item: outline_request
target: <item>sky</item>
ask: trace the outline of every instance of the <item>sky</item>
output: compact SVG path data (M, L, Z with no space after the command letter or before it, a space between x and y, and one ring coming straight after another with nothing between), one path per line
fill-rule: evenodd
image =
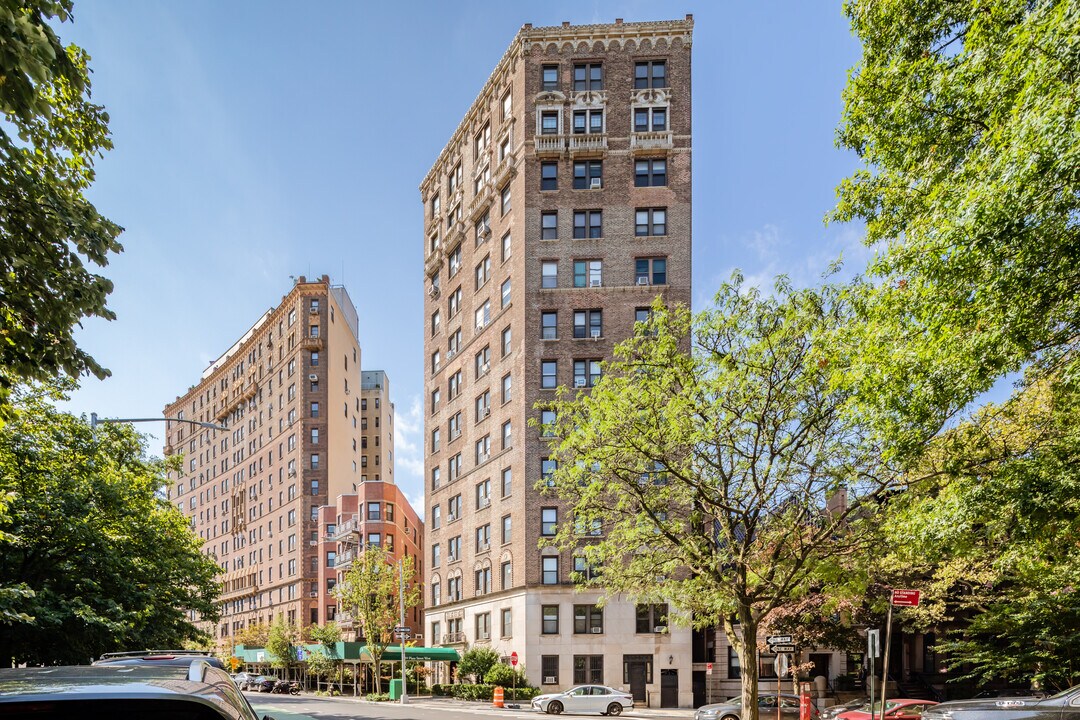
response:
M123 226L123 251L102 272L116 284L108 302L117 320L88 320L77 334L78 343L113 373L107 381L85 378L65 408L102 417L151 417L198 380L203 370L292 288L291 276L322 276L345 285L359 311L363 368L387 371L396 412L396 480L422 512L423 238L419 184L521 26L678 19L693 13L693 276L695 309L705 308L721 282L739 268L753 284L769 285L782 272L802 286L816 282L831 260L843 254L849 271L861 268L867 257L859 227L824 224L839 182L860 165L857 157L833 144L846 76L861 52L837 1L766 0L534 2L503 0L296 3L273 0L76 0L74 22L58 26L59 36L91 54L93 100L107 107L115 148L99 161L90 197L104 215ZM162 442L154 435L149 449L160 455ZM141 425L152 436L164 426Z

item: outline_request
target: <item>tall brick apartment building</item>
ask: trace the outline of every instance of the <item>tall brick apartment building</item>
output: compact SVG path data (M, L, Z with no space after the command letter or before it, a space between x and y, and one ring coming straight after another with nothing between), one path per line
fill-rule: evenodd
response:
M332 285L325 276L312 282L301 276L278 306L267 311L243 336L205 371L198 382L164 409L165 417L197 420L222 425L227 430L195 429L185 423L167 423L165 455L182 455L182 467L169 475L168 497L191 521L193 530L204 540L204 551L222 566L221 620L217 627L206 627L221 647L230 647L237 632L250 624L271 623L278 615L302 626L334 618L336 604L330 592L337 579L338 536L334 503L344 496L354 507L367 495L362 450L368 435L364 423L357 313L344 287ZM377 371L383 380L373 398L380 397L379 446L388 450L370 465L392 468L392 411L385 374ZM401 551L422 547L422 528L403 497L382 488L372 493L401 505L398 523L413 521L411 542L400 542Z
M541 543L557 523L569 521L567 509L533 487L551 467L543 437L526 423L542 414L533 408L564 386L586 393L599 377L599 361L611 357L613 345L629 336L657 294L672 303L691 300L691 16L686 20L536 28L526 24L517 35L421 185L425 228L426 510L428 541L426 625L430 643L464 647L487 643L504 655L516 650L531 681L545 689L584 681L624 687L649 705L691 705L691 631L667 625L666 606L640 606L617 600L596 608L597 592L577 592L569 579L582 561Z

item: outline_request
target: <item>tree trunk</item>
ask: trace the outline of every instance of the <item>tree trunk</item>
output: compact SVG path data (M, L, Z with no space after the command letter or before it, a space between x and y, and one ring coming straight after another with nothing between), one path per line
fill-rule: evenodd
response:
M739 625L736 630L730 619L725 620L725 631L734 646L740 662L741 690L741 720L758 720L758 686L759 682L757 656L757 619L749 607L739 608Z

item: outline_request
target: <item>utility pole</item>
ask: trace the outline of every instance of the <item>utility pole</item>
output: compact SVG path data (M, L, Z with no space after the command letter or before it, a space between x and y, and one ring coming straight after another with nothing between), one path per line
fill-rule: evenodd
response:
M406 665L405 634L401 633L398 637L401 651L401 671L402 687L401 704L407 704L408 699L406 673ZM399 569L399 581L400 627L405 627L405 616L404 593L405 584L403 559L399 559L398 563Z

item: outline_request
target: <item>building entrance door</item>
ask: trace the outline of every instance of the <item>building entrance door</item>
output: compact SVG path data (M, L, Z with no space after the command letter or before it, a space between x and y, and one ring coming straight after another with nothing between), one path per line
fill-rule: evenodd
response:
M678 669L661 669L661 708L671 708L678 707Z
M629 687L635 703L647 703L647 686L651 679L652 655L625 655L624 660L624 680Z

